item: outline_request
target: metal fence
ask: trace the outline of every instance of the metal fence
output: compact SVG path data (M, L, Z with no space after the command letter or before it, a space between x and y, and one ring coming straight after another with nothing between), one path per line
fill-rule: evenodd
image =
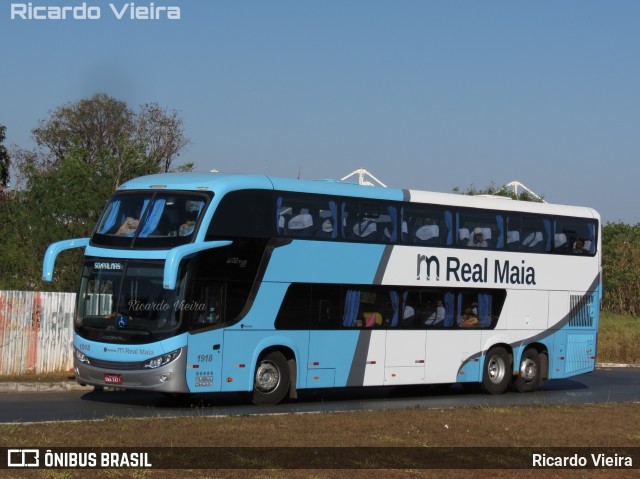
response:
M70 370L73 366L72 353L73 321L76 293L68 293L0 291L0 375L9 375L29 373L43 373Z

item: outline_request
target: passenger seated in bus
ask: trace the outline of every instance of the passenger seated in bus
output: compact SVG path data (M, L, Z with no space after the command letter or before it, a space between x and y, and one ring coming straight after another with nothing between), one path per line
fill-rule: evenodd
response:
M483 228L475 228L473 233L473 237L468 241L467 246L472 247L476 247L485 248L489 246L484 236Z
M380 312L366 312L364 313L365 321L365 326L367 327L371 327L382 326L383 322L383 318Z
M196 220L195 213L191 212L193 213L189 213L189 217L179 228L178 232L178 236L188 236L192 234L195 228Z
M119 236L133 236L139 224L139 218L131 217L127 217L114 235Z
M446 311L442 300L438 300L437 305L436 311L430 315L428 319L423 323L426 325L433 326L438 324L444 320Z
M458 319L458 323L459 327L464 327L462 328L471 327L475 327L479 325L479 321L477 315L473 311L473 307L469 307L464 310L462 315ZM477 311L477 306L476 309Z
M582 238L578 238L574 243L572 251L575 254L583 254L588 253L587 249L585 247L585 242Z
M364 312L362 318L357 320L356 327L362 328L363 327L368 328L372 328L377 326L381 326L383 323L382 315L378 312Z

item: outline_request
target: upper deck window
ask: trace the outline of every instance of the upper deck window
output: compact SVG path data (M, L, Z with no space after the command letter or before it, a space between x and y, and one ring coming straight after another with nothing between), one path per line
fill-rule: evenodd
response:
M155 248L170 247L190 242L193 238L197 226L207 202L207 196L199 195L164 192L160 193L148 192L139 192L130 194L118 194L113 197L102 214L92 239L92 243L108 246L124 247Z

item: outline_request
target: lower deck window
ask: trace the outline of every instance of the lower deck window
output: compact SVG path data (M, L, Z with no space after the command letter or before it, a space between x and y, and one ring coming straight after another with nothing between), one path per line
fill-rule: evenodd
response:
M355 329L359 328L372 329L489 329L495 327L505 301L506 295L505 290L491 290L404 288L365 285L292 284L287 291L276 320L276 329L300 330L305 329Z

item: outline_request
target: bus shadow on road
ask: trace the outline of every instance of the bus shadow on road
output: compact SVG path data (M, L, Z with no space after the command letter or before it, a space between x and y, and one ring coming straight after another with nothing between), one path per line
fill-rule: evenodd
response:
M484 393L479 384L450 384L407 386L300 390L297 398L275 406L252 406L250 393L165 394L154 392L114 389L95 390L82 395L83 400L102 403L127 405L135 407L154 408L158 410L199 410L214 409L221 414L225 408L229 414L267 412L277 411L282 412L311 411L319 408L323 410L353 410L366 409L369 405L373 408L405 404L420 407L440 407L448 404L455 407L476 406L480 404L495 405L519 405L525 403L545 402L550 393L578 391L589 389L586 385L576 380L565 379L547 382L537 392L525 394L509 391L502 395L494 396Z

